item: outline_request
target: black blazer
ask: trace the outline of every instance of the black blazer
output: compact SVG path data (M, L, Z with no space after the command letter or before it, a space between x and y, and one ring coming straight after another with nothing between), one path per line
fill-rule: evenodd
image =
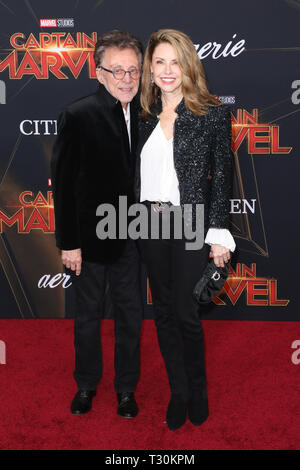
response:
M58 134L54 147L51 166L53 193L54 199L57 247L66 250L81 248L83 260L106 263L115 261L121 254L125 244L125 240L98 240L96 233L96 226L100 219L96 214L96 209L100 203L110 203L115 207L118 219L118 197L122 195L127 196L130 205L134 200L134 180L135 158L137 139L137 121L138 111L136 98L130 103L131 133L131 151L129 144L128 134L121 103L108 93L104 86L100 85L98 91L69 105L59 117Z
M175 121L174 130L174 164L179 184L180 204L192 204L193 227L195 222L195 204L204 204L205 224L205 230L211 227L218 228L228 228L229 223L230 199L232 183L232 172L233 154L231 148L231 138L232 134L230 110L227 105L213 106L207 106L207 114L199 116L194 114L187 109L183 98L176 110L178 117ZM162 107L159 99L154 117L152 114L146 121L139 119L139 138L135 185L135 192L136 200L140 201L140 155L142 148L157 124Z

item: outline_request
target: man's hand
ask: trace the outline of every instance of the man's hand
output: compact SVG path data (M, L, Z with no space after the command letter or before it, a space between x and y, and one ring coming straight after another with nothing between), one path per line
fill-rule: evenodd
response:
M62 259L62 263L68 268L74 271L76 271L76 276L80 275L82 262L81 250L79 247L78 249L70 250L62 250L61 255Z
M209 256L214 258L214 262L217 267L224 267L224 263L228 262L230 258L230 250L220 245L216 244L212 244L211 246L211 250Z

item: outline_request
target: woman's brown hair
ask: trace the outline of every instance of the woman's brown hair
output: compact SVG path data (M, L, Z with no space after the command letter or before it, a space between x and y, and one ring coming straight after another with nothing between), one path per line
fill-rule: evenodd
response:
M149 114L153 114L153 108L157 103L159 89L156 84L151 82L151 67L152 58L155 48L161 43L169 43L176 51L179 63L183 76L182 90L185 101L185 106L193 113L197 115L201 115L205 114L207 105L213 105L217 106L222 104L218 99L209 92L207 87L204 69L191 40L187 35L180 31L172 29L160 29L152 34L149 40L145 53L141 86L141 105L143 109L142 115L145 119Z

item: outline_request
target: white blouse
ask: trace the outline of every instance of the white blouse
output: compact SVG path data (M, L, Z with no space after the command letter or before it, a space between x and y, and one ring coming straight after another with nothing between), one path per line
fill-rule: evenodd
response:
M143 147L141 154L141 189L140 202L147 200L150 201L158 201L165 202L169 201L174 205L180 205L180 197L179 186L176 171L174 166L173 151L173 138L167 140L158 120L158 123ZM233 252L236 246L233 238L229 230L217 228L209 228L204 242L210 245L218 244L227 248Z

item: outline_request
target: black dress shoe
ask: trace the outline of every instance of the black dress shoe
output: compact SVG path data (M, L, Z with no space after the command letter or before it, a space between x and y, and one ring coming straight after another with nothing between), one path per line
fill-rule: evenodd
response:
M128 418L134 418L138 413L138 407L134 397L134 393L132 392L120 392L122 393L117 393L118 403L118 405L117 414L123 417Z
M93 398L96 394L96 390L87 390L79 389L75 395L72 401L71 406L71 413L76 415L83 414L89 412L92 406L92 400Z
M187 403L185 399L180 395L172 394L168 407L166 417L167 424L170 430L174 431L179 428L184 424L186 420L187 410Z
M196 426L201 425L207 419L209 415L208 402L206 392L200 392L202 391L197 392L193 391L191 395L188 402L188 413L190 422Z

